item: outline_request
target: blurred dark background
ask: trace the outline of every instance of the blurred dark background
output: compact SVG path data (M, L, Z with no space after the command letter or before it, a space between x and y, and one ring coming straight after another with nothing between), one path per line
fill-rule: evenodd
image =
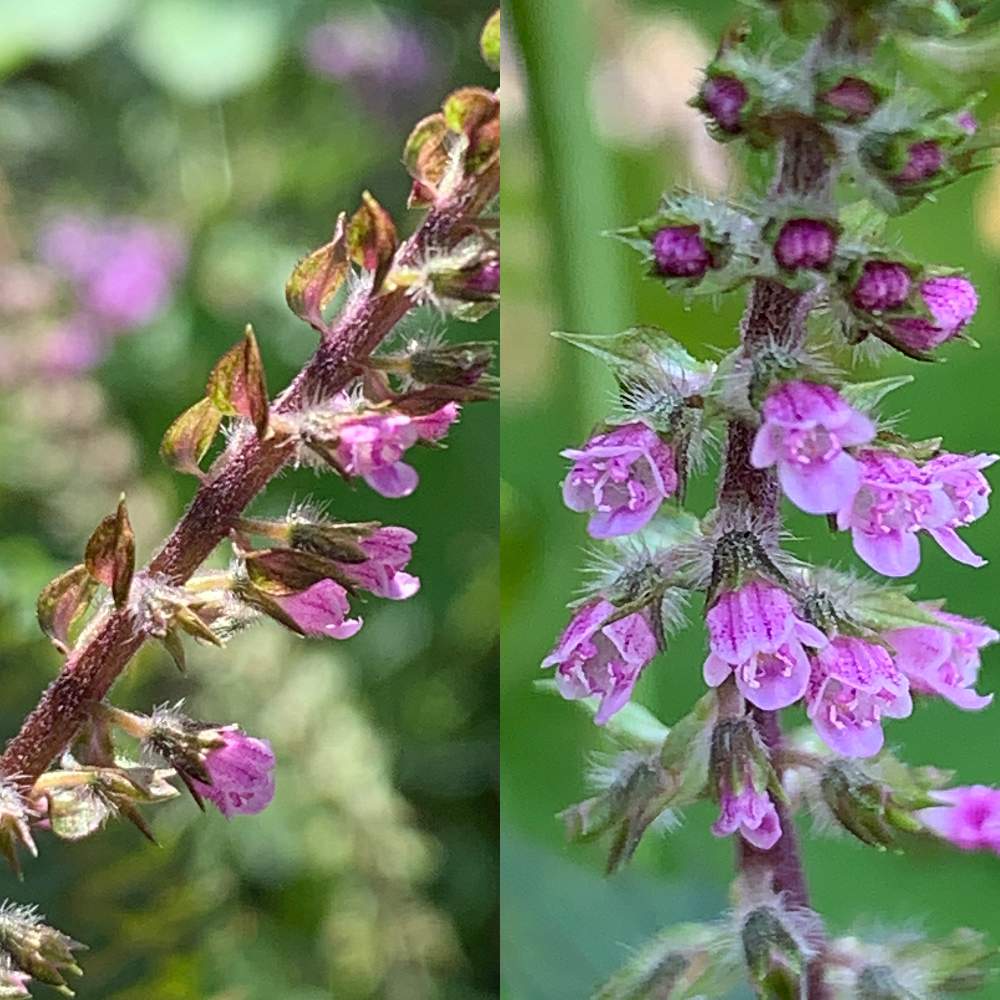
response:
M367 186L409 231L402 145L415 120L437 109L448 88L496 82L478 55L478 34L493 4L458 0L400 0L393 4L267 0L2 0L0 22L0 537L0 734L12 734L60 663L34 623L34 598L48 580L78 560L88 533L125 490L143 560L178 516L196 484L162 466L156 452L167 423L200 395L211 364L254 322L273 391L283 385L315 347L315 335L284 308L283 283L298 257L327 240L338 211L354 209ZM160 850L120 823L82 844L61 844L40 833L41 859L27 865L25 884L0 871L0 897L37 902L53 924L88 944L81 1000L263 1000L482 998L497 996L496 768L497 410L470 406L444 452L417 455L423 486L408 499L391 501L303 471L281 478L253 507L258 514L281 514L293 500L329 499L334 516L405 524L420 534L411 569L423 578L421 594L406 603L369 602L362 634L347 644L295 641L267 623L222 651L193 654L188 678L180 678L159 646L144 649L115 693L118 704L139 710L183 697L196 718L234 720L273 742L279 759L277 800L262 816L227 821L179 799L150 814ZM497 322L448 326L428 313L408 328L438 328L451 337L495 338Z
M580 442L609 409L613 385L598 362L547 336L554 329L610 334L641 322L660 325L702 357L734 344L743 296L686 306L643 275L637 254L599 234L651 214L663 189L678 182L709 192L744 191L758 167L736 146L724 150L709 140L698 115L686 105L729 20L747 9L739 4L626 0L510 0L504 83L504 370L502 468L502 814L503 996L511 1000L580 1000L660 928L683 920L712 918L726 907L733 846L709 835L714 809L708 804L690 810L685 825L667 838L650 835L628 872L605 880L601 846L566 846L556 811L587 796L583 775L589 753L603 747L597 731L573 705L532 690L539 664L565 623L585 555L585 520L562 507L558 486L566 468L558 450ZM889 229L918 258L966 268L980 289L982 307L970 332L983 348L953 345L944 364L919 366L892 358L882 373L915 372L918 381L891 397L887 412L905 412L902 429L916 439L941 434L953 451L998 450L1000 168L961 182ZM809 832L803 847L815 904L836 933L899 925L943 933L958 925L978 926L1000 942L1000 860L990 855L962 855L926 846L904 855L879 853L847 840L821 839ZM923 704L911 719L888 726L888 739L909 761L957 769L959 783L997 783L1000 770L998 709L964 715L945 703ZM906 73L946 100L958 93L987 90L981 119L994 122L1000 112L1000 35L988 32L975 40L915 46L897 54ZM970 543L992 561L979 572L959 566L928 542L916 584L920 597L946 596L954 611L1000 623L1000 515L995 513L966 531ZM692 626L647 671L636 696L670 723L685 713L703 688L704 629ZM847 538L828 534L821 520L788 511L796 553L857 568ZM986 654L980 689L1000 691L1000 652ZM690 508L701 514L711 504L712 474L692 484Z

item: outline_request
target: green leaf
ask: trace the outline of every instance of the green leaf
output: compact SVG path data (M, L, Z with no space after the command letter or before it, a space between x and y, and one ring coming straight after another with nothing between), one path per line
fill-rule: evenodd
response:
M215 438L223 415L210 399L204 397L174 420L165 433L159 451L161 457L167 465L178 471L201 477L200 463Z
M598 358L614 370L631 369L638 365L647 366L668 372L677 371L684 374L710 371L712 367L708 363L697 360L679 343L662 330L652 326L637 326L616 334L584 334L561 331L554 331L552 336L578 347Z
M919 605L898 589L886 588L871 591L859 598L853 610L853 617L861 624L878 632L928 625L948 628L945 624L929 610Z
M501 49L501 14L498 8L486 23L480 36L480 50L484 60L490 68L496 71L500 71Z
M840 391L843 398L853 406L864 411L869 411L873 409L890 393L914 381L914 375L902 375L888 377L873 381L847 384L842 387Z

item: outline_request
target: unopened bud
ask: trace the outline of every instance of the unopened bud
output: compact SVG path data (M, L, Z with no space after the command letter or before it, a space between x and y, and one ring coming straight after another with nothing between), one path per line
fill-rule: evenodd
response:
M741 937L744 955L751 979L758 988L761 996L780 998L796 998L803 995L804 981L810 951L788 924L788 915L771 906L762 906L753 910L742 920Z
M780 267L791 271L803 269L824 270L831 264L837 244L837 232L832 224L821 219L793 218L784 223L779 230L774 246L774 257Z
M0 948L10 958L11 974L15 972L68 992L64 971L81 976L82 971L77 964L73 952L84 946L46 924L34 908L5 903L0 909Z

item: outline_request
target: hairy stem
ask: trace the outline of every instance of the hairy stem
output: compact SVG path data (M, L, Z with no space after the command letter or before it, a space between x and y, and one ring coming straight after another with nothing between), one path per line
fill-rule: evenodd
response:
M14 778L26 789L70 745L86 718L89 703L102 700L149 636L130 604L118 610L109 607L67 658L64 666L0 757L0 774ZM294 449L280 436L260 442L251 427L245 427L233 440L211 469L182 518L138 578L154 576L169 584L182 585L228 534L251 501L293 458ZM353 298L304 368L272 404L272 413L290 413L308 402L329 398L344 388L359 372L359 366L415 304L408 291L394 290L380 295L362 294ZM445 246L495 197L499 186L499 166L486 174L462 182L452 196L431 210L413 236L400 248L398 260L404 265L419 259L425 252Z

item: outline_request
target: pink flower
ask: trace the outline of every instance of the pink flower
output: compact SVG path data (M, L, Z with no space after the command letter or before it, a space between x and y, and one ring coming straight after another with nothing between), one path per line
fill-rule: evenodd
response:
M411 547L417 536L411 531L403 527L388 526L380 528L367 538L361 539L359 544L368 557L366 562L354 564L343 564L343 570L358 586L380 597L396 600L406 599L416 594L420 586L420 579L404 571L411 557Z
M884 744L881 717L904 718L911 714L912 702L906 677L899 671L885 648L855 637L837 636L814 656L812 673L807 694L807 713L821 738L835 751L848 757L869 757L878 753Z
M749 99L749 94L743 83L736 77L720 75L711 77L704 84L701 95L703 105L721 130L730 134L738 134L741 130L742 112Z
M664 500L676 492L678 485L674 451L645 423L633 422L592 437L581 449L568 449L561 454L575 462L563 484L563 496L566 506L575 511L595 511L588 522L588 533L595 538L609 538L633 533L641 529L651 520Z
M891 326L896 339L911 349L924 352L929 351L957 335L973 318L978 308L978 296L974 285L963 276L930 278L921 285L921 295L930 314L930 318L922 316L905 316L893 320Z
M757 468L766 468L776 464L782 488L791 501L807 513L830 513L841 509L856 493L859 481L858 463L844 448L865 443L874 437L875 429L871 420L847 404L834 389L828 386L804 381L784 382L771 390L763 406L763 421L754 441L750 462Z
M657 641L647 618L643 613L634 613L608 624L604 624L616 610L609 601L598 599L578 610L552 652L541 664L542 668L557 667L556 682L563 697L571 700L596 695L602 700L594 722L601 726L627 703L641 672L657 652Z
M966 710L980 710L992 703L993 695L980 695L973 689L981 667L980 649L999 640L1000 633L982 623L940 611L932 611L941 622L941 626L926 625L894 630L883 636L895 648L895 664L909 679L911 690L939 696Z
M969 111L963 111L957 116L956 123L967 135L972 136L978 132L979 127L979 123L975 116Z
M865 265L852 293L853 302L858 308L871 312L897 309L907 301L912 285L909 269L903 263L884 261L869 261Z
M900 185L905 186L919 183L932 177L938 173L944 165L945 154L936 140L928 140L911 144L908 149L906 164L901 172L895 176L894 180Z
M796 218L786 222L779 231L774 247L774 256L779 265L786 270L808 269L825 270L831 262L837 245L837 233L830 224L822 220L803 218Z
M711 255L700 234L698 225L667 227L659 230L655 235L651 243L657 271L661 274L674 277L702 277L712 264Z
M921 810L916 814L929 830L963 850L989 850L1000 854L1000 790L980 785L958 787L933 793L934 797L945 804Z
M748 786L741 794L724 793L721 801L720 816L712 827L713 834L718 837L728 836L738 831L747 842L761 850L770 850L780 838L782 832L777 812L767 792L759 792Z
M439 441L458 418L459 408L453 401L431 413L415 417L391 410L354 413L345 416L338 422L338 439L335 451L336 459L347 474L364 478L368 485L383 496L395 498L410 495L420 481L416 469L400 460L406 451L420 440ZM352 408L346 397L336 404L345 409Z
M709 686L717 687L734 672L737 686L746 699L761 709L774 710L791 705L802 697L809 683L810 663L802 643L817 647L826 646L827 638L819 629L797 617L787 592L762 580L755 580L735 590L724 593L706 615L711 651L704 665L704 679Z
M986 564L958 535L956 529L971 523L986 513L991 488L980 470L993 464L998 456L985 454L973 455L943 454L920 467L910 460L886 452L866 451L858 455L861 472L861 485L855 497L837 514L840 530L851 529L855 551L870 567L887 576L898 577L909 575L919 566L920 552L916 531L925 530L953 559L977 568Z
M274 599L306 635L346 639L356 634L362 626L363 619L347 619L350 608L346 589L331 578L319 581L304 591Z
M204 764L212 783L206 784L194 778L190 779L200 795L213 802L227 819L236 814L254 814L260 812L272 801L275 791L273 772L275 759L269 742L248 736L238 726L228 726L217 731L223 741L222 745L209 749L204 758Z

